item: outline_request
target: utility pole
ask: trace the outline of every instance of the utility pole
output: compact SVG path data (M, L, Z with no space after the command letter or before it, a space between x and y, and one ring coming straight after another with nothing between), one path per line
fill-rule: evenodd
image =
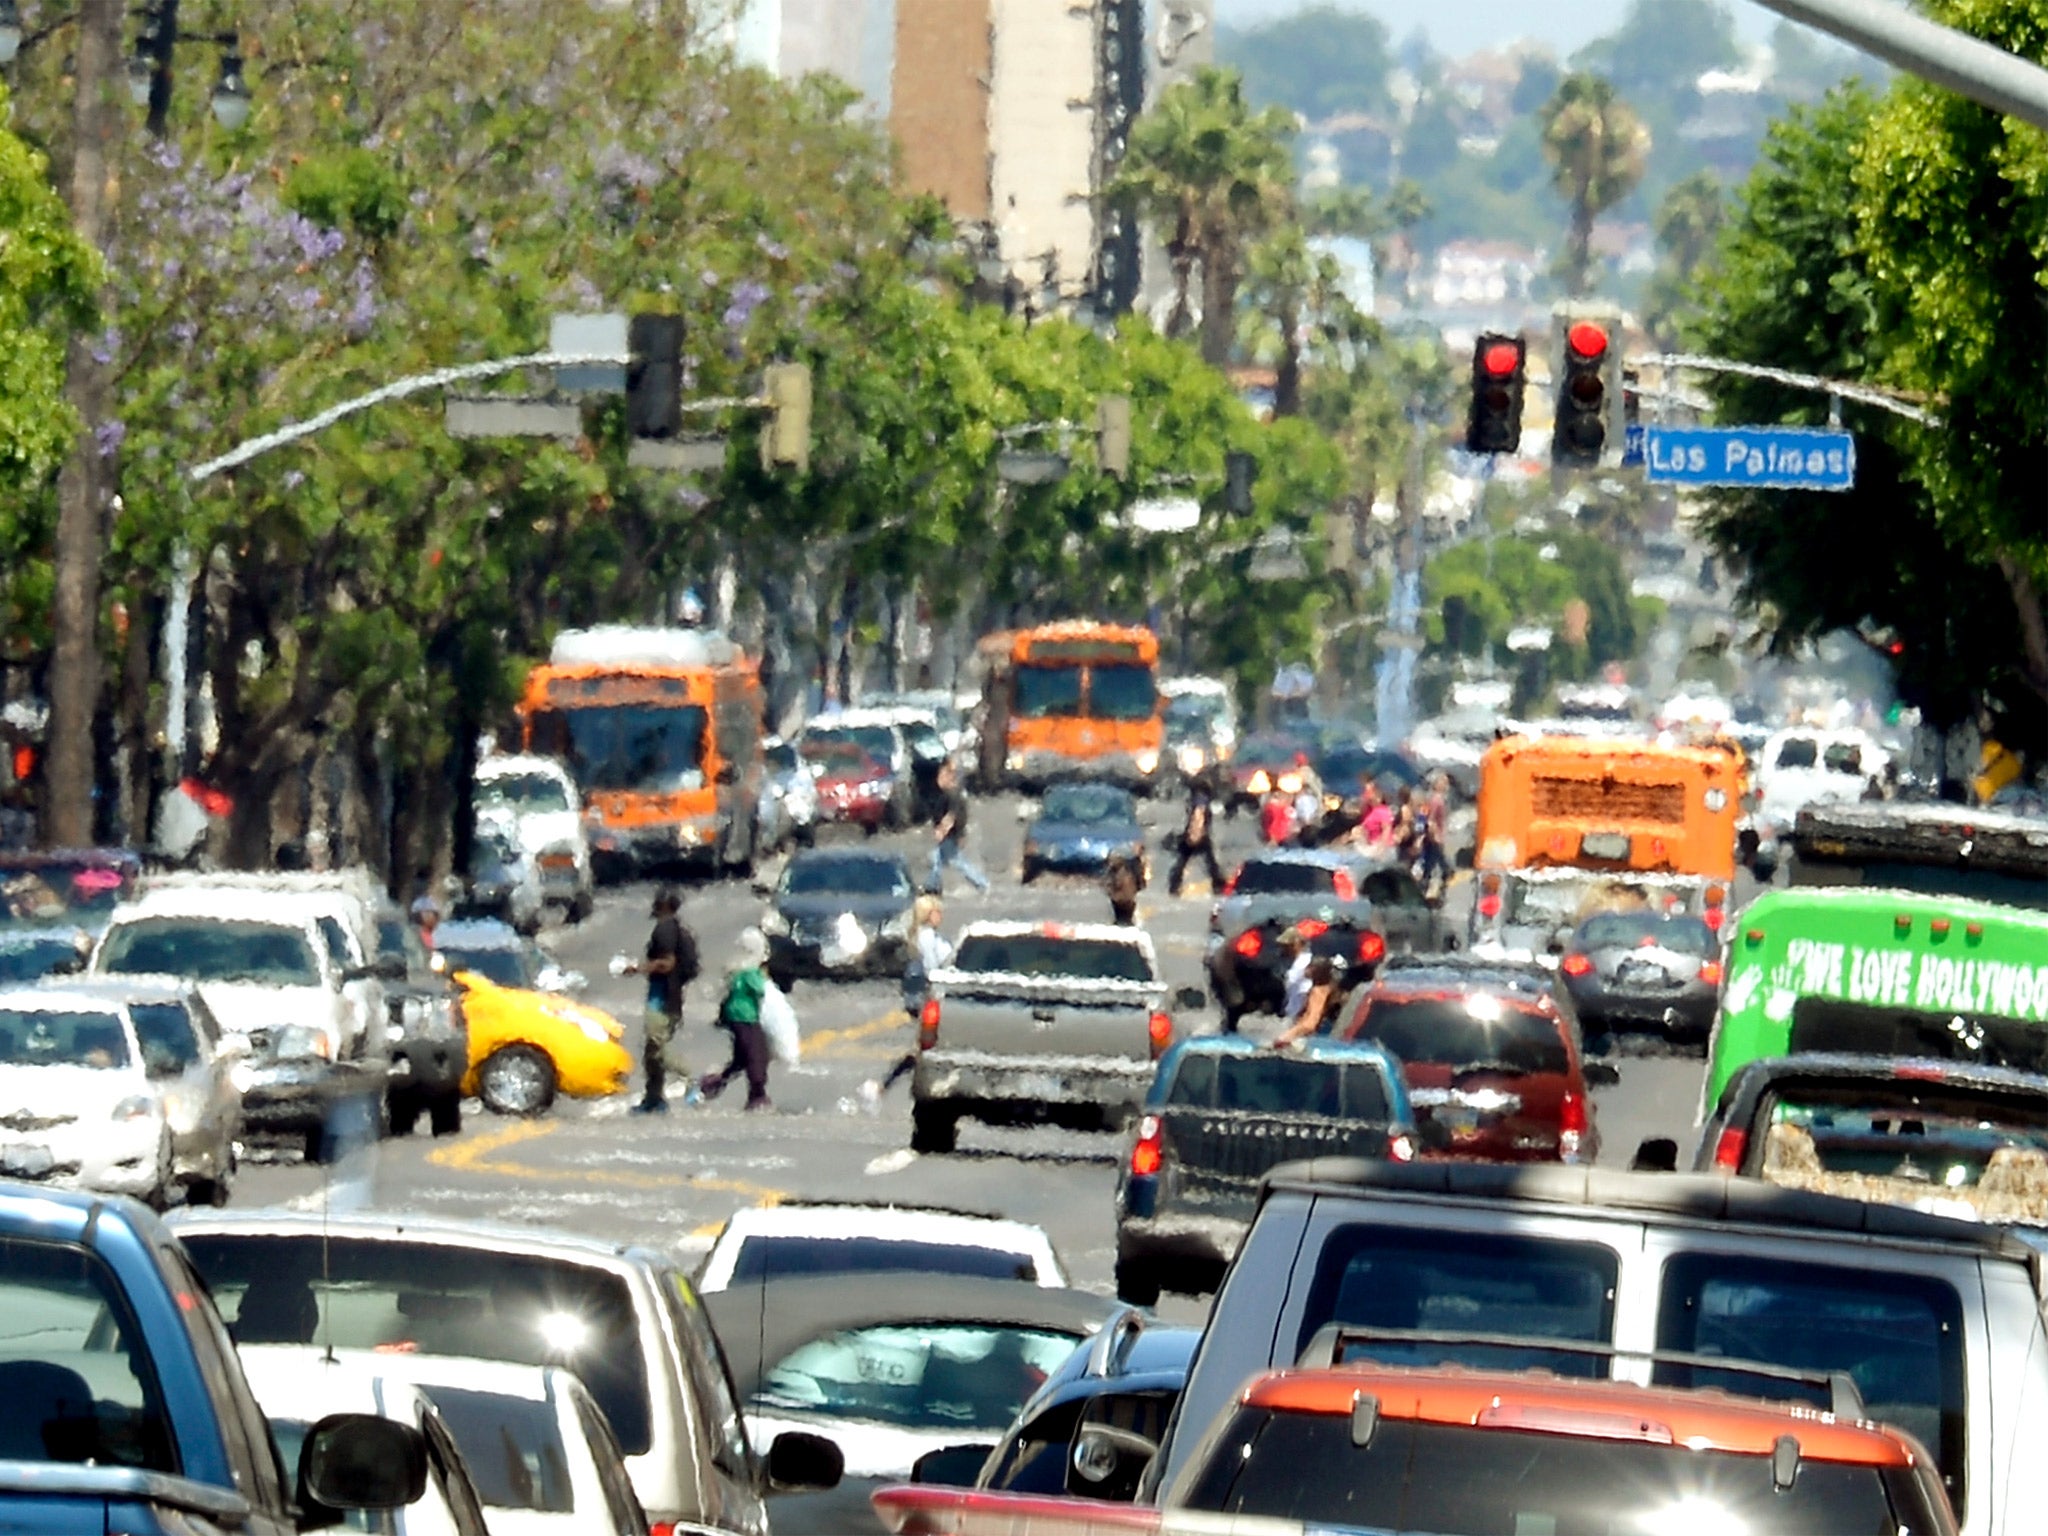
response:
M59 474L52 622L54 641L48 684L50 710L43 774L42 840L49 847L89 846L93 840L96 770L93 727L101 670L98 629L101 559L105 541L107 475L96 432L107 416L108 372L92 355L97 336L74 331L68 343L66 397L79 419L80 432ZM122 0L80 0L77 17L73 127L67 196L75 231L98 252L107 248L118 182L110 152L120 128Z

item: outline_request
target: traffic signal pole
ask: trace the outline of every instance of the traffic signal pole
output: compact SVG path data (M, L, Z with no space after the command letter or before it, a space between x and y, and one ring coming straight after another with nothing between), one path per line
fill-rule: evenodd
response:
M1822 30L1927 81L1948 88L1995 111L2021 119L2037 127L2048 128L2048 70L1988 43L1931 21L1889 0L1756 0L1784 18Z

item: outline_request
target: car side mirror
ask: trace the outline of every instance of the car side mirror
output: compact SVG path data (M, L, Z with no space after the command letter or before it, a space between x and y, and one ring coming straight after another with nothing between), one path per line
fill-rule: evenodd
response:
M1197 1011L1207 1007L1209 1000L1206 992L1201 987L1187 986L1176 990L1173 995L1173 1004L1177 1011Z
M381 980L399 982L407 981L409 970L405 957L401 954L381 955L370 968L373 974Z
M1620 1071L1610 1063L1602 1061L1593 1061L1585 1064L1582 1071L1583 1078L1589 1087L1599 1087L1614 1086L1621 1082Z
M995 1447L988 1444L962 1444L940 1448L925 1453L916 1459L911 1468L910 1481L915 1484L967 1488L976 1487L982 1468Z
M1645 1138L1639 1145L1630 1164L1631 1170L1653 1172L1675 1172L1677 1168L1678 1147L1675 1139L1666 1137Z
M825 1437L801 1431L787 1431L777 1435L768 1450L765 1469L770 1489L777 1491L825 1491L838 1486L844 1474L844 1457L839 1445Z
M334 1414L316 1423L303 1442L298 1468L300 1530L311 1530L339 1524L344 1512L396 1510L417 1502L424 1494L427 1472L427 1449L423 1435L411 1425L369 1414Z

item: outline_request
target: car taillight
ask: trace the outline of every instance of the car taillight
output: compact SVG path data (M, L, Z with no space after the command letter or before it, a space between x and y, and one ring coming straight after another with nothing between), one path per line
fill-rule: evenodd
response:
M1349 871L1340 869L1333 872L1333 895L1340 901L1350 902L1357 899L1356 885Z
M1137 1139L1133 1146L1130 1161L1130 1172L1133 1177L1150 1177L1159 1174L1163 1163L1162 1129L1160 1120L1154 1116L1144 1116L1140 1122Z
M1305 918L1296 922L1294 926L1304 940L1312 940L1320 937L1327 933L1330 926L1328 922L1314 918Z
M1234 895L1239 876L1242 870L1229 875L1224 884L1222 893L1226 896Z
M1480 897L1477 904L1477 909L1481 917L1490 919L1498 917L1502 909L1502 897L1496 893L1487 893Z
M1386 956L1386 945L1383 936L1373 931L1368 931L1360 935L1357 948L1358 961L1363 964L1377 964Z
M1739 1172L1746 1151L1747 1133L1743 1128L1731 1126L1724 1129L1717 1140L1713 1159L1715 1167Z
M1718 960L1709 959L1702 962L1698 975L1700 981L1711 986L1719 986L1723 977L1723 966Z
M1166 1052L1172 1041L1172 1020L1166 1012L1153 1012L1148 1019L1148 1034L1152 1059L1157 1060Z
M1590 1128L1585 1097L1576 1091L1566 1091L1560 1103L1559 1120L1561 1131L1581 1136Z
M1593 963L1588 956L1578 953L1572 953L1564 956L1559 964L1559 968L1566 976L1581 977L1591 974L1594 969Z
M1263 941L1261 933L1255 929L1247 929L1233 942L1232 947L1235 953L1246 959L1256 959L1262 951Z
M1412 1139L1404 1134L1397 1134L1389 1137L1387 1156L1390 1161L1401 1163L1408 1163L1415 1160L1415 1149Z
M929 997L924 1003L920 1012L919 1045L920 1050L928 1050L936 1046L941 1015L939 999Z
M1709 905L1702 914L1702 920L1710 931L1718 933L1725 920L1725 912L1723 908L1717 905Z

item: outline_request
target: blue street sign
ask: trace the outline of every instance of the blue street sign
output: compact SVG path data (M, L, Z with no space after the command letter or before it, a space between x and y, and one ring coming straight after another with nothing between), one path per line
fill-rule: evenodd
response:
M1776 427L1734 428L1670 427L1648 426L1645 445L1647 479L1653 483L1740 488L1770 488L1845 491L1854 485L1855 447L1853 434L1841 430Z
M1646 427L1639 423L1630 423L1625 426L1624 446L1620 464L1621 468L1634 468L1643 466L1646 458Z

